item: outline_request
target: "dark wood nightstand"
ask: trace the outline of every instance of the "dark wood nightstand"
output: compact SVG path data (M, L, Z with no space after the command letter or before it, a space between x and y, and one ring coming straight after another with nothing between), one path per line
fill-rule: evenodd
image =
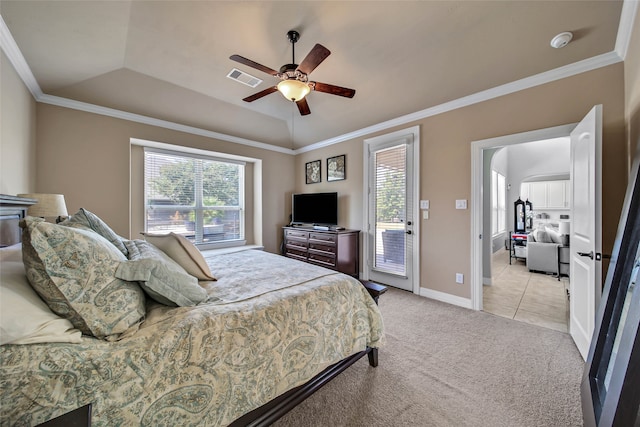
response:
M377 283L365 280L359 280L367 290L374 300L377 305L378 303L379 296L386 292L388 288L386 286L378 284Z

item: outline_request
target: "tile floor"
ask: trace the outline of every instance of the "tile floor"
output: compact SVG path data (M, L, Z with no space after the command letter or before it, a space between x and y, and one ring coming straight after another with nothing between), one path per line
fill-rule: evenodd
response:
M564 276L559 282L555 276L529 272L523 260L513 260L510 266L508 251L500 249L493 254L492 265L492 285L483 285L483 308L486 312L524 322L568 333L568 323L569 303L566 291L569 285L568 278Z

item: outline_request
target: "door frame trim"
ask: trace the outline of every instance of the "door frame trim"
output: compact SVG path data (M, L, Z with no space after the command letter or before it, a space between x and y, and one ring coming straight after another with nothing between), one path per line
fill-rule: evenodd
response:
M420 126L418 125L363 140L363 146L363 223L362 254L363 264L363 271L360 276L365 280L369 280L369 267L372 260L369 259L369 234L370 230L369 219L369 174L370 170L369 163L369 159L370 145L398 139L410 135L412 142L411 142L413 161L413 207L412 211L413 217L412 235L414 240L412 246L412 293L420 295L420 242L419 238L420 234L420 221L421 221L419 208L420 182Z
M501 147L540 140L562 137L569 137L571 132L578 123L564 125L480 140L471 141L471 211L471 273L471 308L475 310L482 310L483 280L483 240L480 235L484 238L492 233L483 233L483 214L484 210L483 199L483 151L487 149Z

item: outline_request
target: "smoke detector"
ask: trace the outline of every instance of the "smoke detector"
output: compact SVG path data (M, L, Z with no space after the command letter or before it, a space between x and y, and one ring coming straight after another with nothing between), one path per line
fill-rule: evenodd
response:
M551 41L550 44L552 47L557 49L561 48L565 46L572 40L573 36L574 35L570 32L562 32L554 37Z

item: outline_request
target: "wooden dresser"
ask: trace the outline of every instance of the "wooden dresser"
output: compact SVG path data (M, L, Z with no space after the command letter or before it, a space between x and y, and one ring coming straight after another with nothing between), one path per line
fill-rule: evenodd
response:
M285 256L339 271L357 278L359 274L359 230L326 231L300 227L284 227L284 251Z

